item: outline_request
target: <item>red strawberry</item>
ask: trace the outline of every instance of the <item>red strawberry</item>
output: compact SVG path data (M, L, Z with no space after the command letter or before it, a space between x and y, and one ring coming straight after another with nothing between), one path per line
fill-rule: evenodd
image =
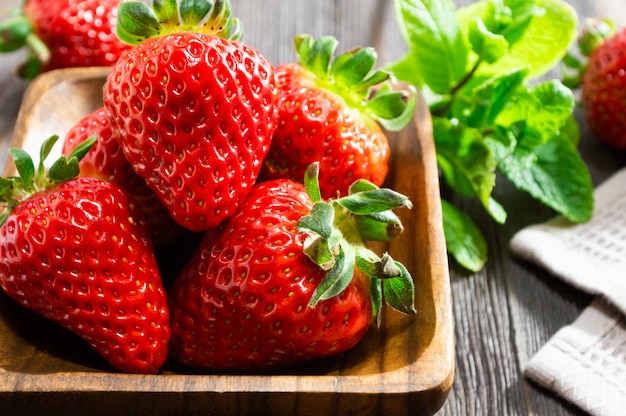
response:
M588 60L582 67L581 102L583 111L588 125L595 137L612 147L626 151L626 120L624 116L626 109L626 59L624 52L626 48L626 27L616 34L610 22L605 20L600 20L594 22L584 31L579 40L580 49L583 56L588 56Z
M256 180L275 128L276 108L276 89L273 67L260 53L235 40L240 34L230 15L229 1L215 2L213 6L207 0L195 2L206 7L196 14L168 8L176 6L176 2L155 3L155 11L142 2L122 3L119 10L120 33L129 41L141 39L136 33L154 32L155 37L143 40L119 61L107 79L104 90L104 106L124 152L134 169L160 198L178 223L194 231L202 231L216 226L235 211ZM212 20L200 27L205 33L195 32L195 25L209 14ZM137 27L137 22L145 22L147 27ZM173 15L175 22L168 21Z
M23 11L0 25L0 52L5 52L28 46L30 54L30 60L25 67L25 76L31 78L39 72L59 68L97 66L112 66L124 50L129 49L128 45L119 40L115 32L117 11L120 0L28 0L24 6Z
M119 186L132 195L142 208L151 231L153 245L158 248L167 246L183 233L183 229L174 221L165 207L147 185L144 180L135 173L123 153L102 107L80 119L77 124L68 131L63 144L62 153L67 156L80 144L95 135L96 141L94 145L86 155L80 161L81 176L92 176L112 183Z
M78 160L93 142L88 140L68 158L62 158L50 167L49 177L44 177L42 164L37 173L29 156L18 149L12 149L12 155L21 177L0 179L0 200L8 205L8 211L3 215L0 230L0 285L7 294L22 305L76 333L118 370L135 373L156 373L165 361L170 337L169 310L141 209L121 188L96 178L72 178L78 171ZM56 138L44 142L41 160L45 159Z
M199 249L169 291L172 320L172 340L169 355L176 361L190 367L239 370L267 370L296 364L346 351L359 341L379 310L383 291L388 303L405 313L413 312L413 283L406 269L387 255L380 258L364 246L362 238L388 240L398 233L388 231L401 226L391 208L411 205L406 197L364 181L356 183L350 196L330 202L320 201L316 181L306 180L313 199L308 196L304 186L291 180L279 179L257 184L236 213L216 229L208 231ZM307 178L317 180L317 172L313 171Z
M405 104L403 93L390 91L389 86L382 88L371 98L371 87L387 80L390 76L382 71L371 72L376 60L375 51L371 48L359 48L339 56L330 64L338 41L328 36L314 40L307 36L296 37L296 49L300 57L300 62L283 64L276 67L279 94L278 109L278 126L262 171L263 178L286 178L300 181L309 164L319 161L321 174L320 181L323 197L328 198L346 194L351 183L358 179L366 179L380 186L384 181L388 170L389 144L380 124L391 130L400 130L408 121L414 108L414 101Z

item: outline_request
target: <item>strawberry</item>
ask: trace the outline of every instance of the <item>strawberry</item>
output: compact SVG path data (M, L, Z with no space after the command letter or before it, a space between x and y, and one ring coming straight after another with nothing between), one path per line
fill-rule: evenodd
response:
M413 313L413 282L407 270L387 254L381 258L364 246L363 239L390 240L401 230L401 224L391 209L411 205L406 197L363 180L354 183L350 195L333 201L321 200L317 179L318 164L313 164L307 175L306 186L284 178L257 183L235 214L215 229L208 231L194 256L172 285L169 296L172 325L170 356L174 361L194 368L248 371L263 371L302 363L348 350L360 340L379 311L383 295L391 306L405 313Z
M405 91L391 91L389 84L385 84L372 96L372 87L387 81L391 75L381 70L371 72L376 60L376 52L371 48L357 48L339 56L330 63L338 43L333 37L323 37L315 40L308 36L296 36L295 46L300 58L299 63L287 63L275 67L278 83L278 125L261 174L264 179L286 178L301 181L309 164L319 161L321 174L320 181L323 197L328 198L346 194L351 183L358 179L366 179L379 186L384 182L388 170L389 146L387 138L380 125L390 130L399 130L407 123L414 109L414 94L409 102L405 103Z
M130 196L119 187L96 178L73 178L78 172L78 162L94 140L84 142L67 158L63 157L52 165L46 177L43 162L57 138L53 137L43 143L40 166L36 173L31 158L21 149L11 149L20 177L0 179L0 200L8 205L8 210L2 217L0 229L0 285L7 294L23 306L55 322L80 336L118 370L131 373L156 373L166 359L170 335L169 310L142 211Z
M582 110L588 126L596 138L608 145L616 149L626 150L626 121L623 116L626 109L626 61L623 52L626 48L626 28L616 33L613 22L609 19L595 19L590 21L587 27L583 28L576 44L577 50L567 53L563 59L562 64L563 83L573 89L580 87L581 91L580 100Z
M273 67L259 52L238 41L241 34L235 20L230 17L230 2L201 0L193 3L198 9L177 9L177 1L154 2L154 10L140 2L124 2L120 5L118 32L125 41L139 43L119 60L106 80L103 97L105 109L125 155L135 170L158 196L178 223L194 231L202 231L215 227L234 212L255 182L275 128L277 94Z
M172 218L166 208L146 184L144 180L135 173L123 154L103 108L99 108L84 117L67 132L63 143L62 154L68 156L79 145L94 135L97 141L79 163L81 176L93 176L112 183L122 188L133 196L143 210L152 234L152 243L157 248L166 247L183 233L183 229Z
M22 70L25 77L31 78L41 72L60 68L98 66L111 66L129 46L121 41L115 34L117 10L120 0L28 0L20 11L0 25L0 52L8 52L24 47L29 48L29 59Z

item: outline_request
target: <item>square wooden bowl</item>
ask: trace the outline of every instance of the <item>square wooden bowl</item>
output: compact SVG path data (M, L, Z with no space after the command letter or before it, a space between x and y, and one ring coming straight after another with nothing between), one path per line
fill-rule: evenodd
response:
M435 413L444 402L453 382L454 366L453 324L447 254L443 234L437 165L428 109L420 98L413 122L401 132L389 134L391 149L390 171L386 185L410 197L414 208L398 210L406 230L399 238L387 245L378 245L377 250L388 250L393 257L405 264L415 279L417 315L408 317L385 308L381 328L372 327L361 342L352 350L337 357L316 362L301 368L268 375L248 374L182 373L166 366L160 375L134 375L114 373L102 359L77 337L49 322L24 310L4 294L0 294L0 408L3 414L165 414L257 415L414 415ZM85 68L53 71L40 76L27 89L18 118L12 146L23 148L37 156L41 141L53 134L64 135L79 119L102 105L102 86L108 72L108 68ZM10 160L5 168L5 176L16 173Z

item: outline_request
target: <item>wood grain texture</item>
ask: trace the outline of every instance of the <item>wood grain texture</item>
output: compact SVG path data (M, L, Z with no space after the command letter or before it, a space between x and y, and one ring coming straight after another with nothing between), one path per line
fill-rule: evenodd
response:
M453 386L445 403L438 414L447 416L484 415L583 415L581 411L526 380L522 374L523 367L557 330L573 321L590 301L589 297L559 281L540 268L511 256L508 246L511 235L525 226L552 218L554 213L518 191L503 178L499 177L495 198L506 206L509 216L506 225L497 225L485 215L481 206L453 195L444 187L442 194L475 218L487 238L490 256L487 266L480 273L468 274L451 261L449 268L453 305L456 368ZM256 47L276 63L295 60L291 42L296 33L331 34L340 40L340 49L346 49L358 44L375 46L383 63L401 56L406 50L394 17L392 0L232 0L234 13L243 21L246 42ZM5 160L25 84L12 70L20 60L18 55L0 56L0 163ZM596 185L620 167L626 166L626 156L611 151L593 139L581 115L576 112L582 135L580 149ZM211 407L214 396L197 393L185 395L168 391L159 395L150 403L144 400L129 406L121 414L145 414L150 406L179 411L185 414L207 414L199 410ZM0 409L37 402L47 407L51 414L62 414L61 410L76 414L83 410L85 400L72 393L64 393L68 399L61 403L56 395L44 396L39 393L0 395ZM567 0L578 11L581 27L587 17L610 16L625 25L624 2L612 0ZM247 401L232 393L225 393L222 400L241 413L255 414L273 399L267 393L257 393ZM89 397L90 408L103 408L126 400L131 393L104 391L100 388ZM306 408L311 401L327 402L328 398L312 395L289 400L289 407L295 410ZM75 358L78 368L82 369L96 357L84 354ZM50 354L63 357L66 345L49 346ZM371 406L377 414L382 414L383 406L381 401ZM16 378L16 386L33 385L26 379ZM33 337L45 340L50 337L50 332L43 331ZM21 0L3 0L2 5L17 6ZM33 367L38 357L27 349L18 353L33 355ZM456 5L467 5L472 0L455 0ZM55 375L66 380L65 373ZM197 389L199 384L193 384L189 389ZM559 76L557 70L548 76ZM356 413L343 408L348 415Z
M163 396L188 394L190 400L211 398L211 405L203 409L218 414L248 414L254 409L272 414L300 414L305 415L357 413L361 415L374 415L381 412L388 415L432 414L442 406L452 384L454 371L453 325L448 267L442 228L436 160L429 114L424 102L420 101L412 124L400 133L389 134L392 156L388 185L409 196L416 207L400 213L406 232L396 241L375 247L381 252L387 251L396 259L403 262L415 277L417 315L409 317L386 309L380 329L372 328L356 348L341 356L283 373L270 375L182 374L166 366L162 375L140 376L110 373L108 367L79 340L49 323L24 311L5 296L0 297L0 398L16 404L20 396L35 394L61 402L78 400L85 406L91 404L93 395L103 391L123 397L115 400L126 411L130 401L134 406L149 405ZM82 117L102 105L102 88L108 67L54 71L40 76L27 89L16 124L12 146L36 150L43 139L55 134L62 135ZM179 413L179 403L174 402L159 410L157 414ZM14 175L14 165L7 164L5 175ZM29 401L33 411L43 410L36 401ZM204 403L198 402L195 408L200 411Z

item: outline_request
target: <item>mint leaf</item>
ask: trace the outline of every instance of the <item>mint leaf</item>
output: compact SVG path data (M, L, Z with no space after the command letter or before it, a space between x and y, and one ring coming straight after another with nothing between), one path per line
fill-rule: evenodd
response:
M505 107L520 85L522 85L528 73L528 69L524 67L502 73L491 78L486 81L473 90L472 102L467 123L470 126L478 128L492 126L496 118ZM461 108L455 111L460 117L464 112L467 113L465 104Z
M431 112L438 165L445 183L460 195L478 199L494 220L501 223L506 220L506 210L492 197L497 169L501 170L518 188L572 219L583 220L589 216L593 205L593 195L588 172L576 149L580 134L573 113L574 97L571 91L558 81L549 81L532 88L528 81L544 74L563 58L576 37L577 17L573 8L563 0L481 0L453 12L451 1L421 0L395 0L400 26L408 46L408 54L387 66L396 77L419 88ZM449 204L444 203L444 229L449 252L465 267L471 270L479 270L487 259L484 240L472 220Z
M455 126L446 118L434 117L433 126L437 155L437 160L445 180L456 192L466 196L478 198L489 213L498 223L503 223L506 218L506 214L500 205L490 197L495 184L495 174L496 162L490 149L484 142L481 134L478 130L462 126Z
M498 166L505 159L511 155L514 152L517 145L517 132L521 132L524 127L524 123L523 122L510 126L507 128L499 126L495 127L493 132L485 136L485 144L491 149L494 156L494 159Z
M533 78L539 77L551 69L560 61L576 38L577 16L574 8L562 0L504 0L503 4L509 9L510 16L499 20L500 28L496 30L488 26L492 32L502 34L507 40L510 46L509 53L492 64L485 64L478 70L478 74L495 74L530 64L531 68L529 76ZM457 16L463 31L467 36L471 24L477 15L485 22L489 21L489 15L493 20L494 6L491 1L483 1L474 3L458 10Z
M524 121L527 129L532 129L538 132L545 140L549 140L571 117L575 104L574 94L558 80L549 80L533 88L519 89L511 99L508 105L499 115L495 121L498 125L508 126L520 121Z
M508 42L502 35L496 34L489 31L480 17L476 17L470 22L469 33L469 40L472 46L473 51L478 55L479 59L483 60L488 63L493 63L506 54L508 50Z
M395 0L395 5L401 29L410 52L401 60L393 71L399 78L412 83L417 87L421 87L425 84L436 93L444 94L450 91L451 86L457 83L465 74L467 67L468 47L464 40L455 15L455 8L452 0Z
M577 147L580 141L581 135L579 127L577 121L572 113L569 118L565 121L564 125L561 127L560 132L561 135L569 139L570 142L576 147Z
M594 203L593 194L593 184L585 165L576 149L569 139L556 133L547 143L527 132L524 136L518 139L518 145L513 154L503 161L500 165L502 172L520 189L525 191L574 222L584 222L591 218Z
M593 187L586 166L575 148L579 135L578 129L572 125L575 100L572 92L558 81L554 80L545 82L533 88L519 89L508 105L497 118L496 122L502 126L509 127L510 134L495 134L486 142L498 156L499 163L498 168L518 187L575 222L587 221L590 217L593 207Z
M471 271L478 271L483 267L487 260L487 245L482 234L471 218L457 209L447 201L442 200L443 227L448 251L455 259L461 265Z

